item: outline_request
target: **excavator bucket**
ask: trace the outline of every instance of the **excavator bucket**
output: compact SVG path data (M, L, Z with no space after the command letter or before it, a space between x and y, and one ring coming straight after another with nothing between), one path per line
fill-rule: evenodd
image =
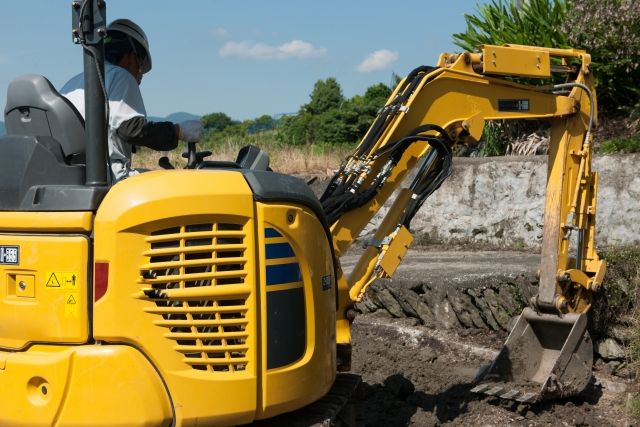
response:
M525 308L509 335L505 344L494 361L481 378L477 386L471 391L527 403L575 395L584 390L590 380L593 361L593 349L591 339L586 329L587 321L585 314L573 314L558 315L538 313L530 308Z

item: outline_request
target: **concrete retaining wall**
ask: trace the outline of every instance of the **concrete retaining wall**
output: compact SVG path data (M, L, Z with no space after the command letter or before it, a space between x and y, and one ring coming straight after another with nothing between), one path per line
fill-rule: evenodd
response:
M498 246L537 248L541 245L547 160L546 156L527 157L455 158L453 173L436 193L426 201L421 210L414 218L412 228L417 241L428 242L433 241L442 242L483 243ZM596 242L598 246L629 244L640 244L640 154L596 157L593 168L600 173L597 213L597 229ZM364 233L373 231L387 208L383 209Z

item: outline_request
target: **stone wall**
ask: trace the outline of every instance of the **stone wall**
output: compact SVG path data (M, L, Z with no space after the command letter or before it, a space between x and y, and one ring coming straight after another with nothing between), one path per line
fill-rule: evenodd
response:
M418 242L445 242L476 243L521 248L537 248L541 245L547 160L546 156L527 157L455 158L453 172L438 191L428 199L413 220L412 229ZM593 168L600 173L597 213L597 229L596 242L598 246L629 244L640 244L640 154L620 156L603 156L595 158ZM372 232L388 208L388 203L364 232Z
M393 279L379 279L372 284L356 307L359 312L370 313L383 309L395 318L410 317L419 319L422 324L435 328L465 328L488 329L496 331L507 331L514 316L518 315L537 292L538 281L536 274L539 257L535 254L506 251L494 252L485 251L471 252L461 251L441 252L412 250L408 253ZM342 267L349 272L352 265L351 259L342 259Z

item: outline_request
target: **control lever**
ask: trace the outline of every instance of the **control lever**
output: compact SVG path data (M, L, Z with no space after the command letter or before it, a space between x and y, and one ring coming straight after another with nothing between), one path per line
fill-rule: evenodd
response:
M175 169L175 168L170 162L167 156L164 156L160 158L158 162L158 165L164 169Z
M201 152L196 151L195 142L189 142L187 145L187 152L182 152L182 157L188 159L185 169L195 169L204 159L213 153L210 151L199 151Z

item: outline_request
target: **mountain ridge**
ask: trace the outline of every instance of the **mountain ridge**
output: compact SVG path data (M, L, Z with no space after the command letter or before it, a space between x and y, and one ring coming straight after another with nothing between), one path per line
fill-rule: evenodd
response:
M202 117L191 113L180 111L182 112L176 112L172 113L165 117L155 116L148 116L148 120L153 121L169 121L175 123L177 123L188 120L198 120Z

